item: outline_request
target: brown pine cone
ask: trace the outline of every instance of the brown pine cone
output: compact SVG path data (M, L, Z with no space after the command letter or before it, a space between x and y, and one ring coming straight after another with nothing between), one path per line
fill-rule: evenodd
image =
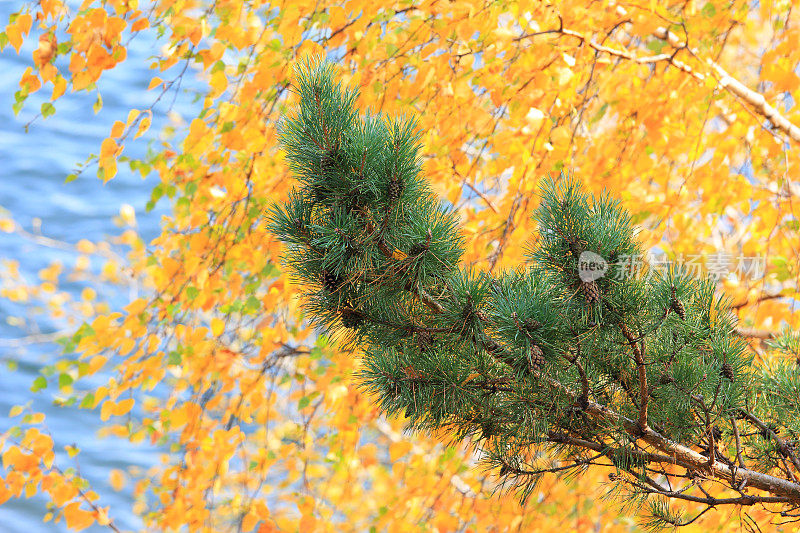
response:
M676 289L673 285L671 292L670 310L675 311L682 320L685 320L686 314L684 304L677 298Z
M418 331L416 334L416 342L417 348L421 351L425 351L433 347L434 343L434 339L433 335L429 332L425 331Z
M321 272L321 279L323 287L327 291L332 293L337 290L341 284L341 280L340 277L329 271L324 268Z
M363 321L363 315L358 311L350 307L341 308L340 315L342 321L342 325L346 328L350 329L354 329L358 327Z
M541 323L534 319L530 318L526 318L523 323L524 328L530 332L532 332L540 328L541 327Z
M681 319L684 320L686 319L686 313L684 305L681 301L677 299L673 299L671 303L670 309L676 312Z
M734 377L734 371L732 367L729 363L725 362L722 366L720 372L721 376L728 379L728 380L733 381Z
M542 349L536 344L532 344L530 348L529 355L529 363L532 371L536 372L540 371L546 362L545 358L544 358Z
M592 304L597 303L600 299L600 291L599 287L595 281L591 281L587 282L583 281L581 283L581 289L586 299L587 304Z
M387 190L389 199L392 203L393 202L400 198L404 188L404 184L401 179L393 175L388 184Z
M665 371L659 376L659 383L663 385L667 385L667 384L675 382L675 380L673 376L669 373Z

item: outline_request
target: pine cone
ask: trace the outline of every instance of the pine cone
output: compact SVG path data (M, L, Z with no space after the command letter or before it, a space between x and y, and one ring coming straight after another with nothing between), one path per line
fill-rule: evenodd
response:
M681 301L676 298L673 298L670 305L670 309L676 312L681 319L684 320L686 319L686 313L684 305Z
M390 202L394 202L399 199L403 191L405 186L402 180L395 175L393 175L388 184L387 191Z
M526 318L523 323L523 327L530 332L532 332L540 328L541 327L541 323L534 319L530 318Z
M420 351L424 351L428 350L433 347L434 343L434 339L433 335L429 332L425 331L418 331L416 334L416 343L417 347Z
M324 268L321 272L321 279L323 287L326 291L331 293L336 292L341 284L341 281L340 277L329 271Z
M670 307L669 309L677 313L679 317L683 320L685 320L686 314L685 308L683 303L677 298L676 287L672 286L671 289L671 294Z
M722 365L720 373L723 377L729 379L727 380L733 381L734 377L734 371L732 367L729 363L728 364L727 362Z
M340 310L340 315L343 326L349 329L354 329L361 325L363 321L363 315L358 311L350 307L346 307Z
M536 372L540 371L546 362L545 358L544 358L542 349L536 344L532 344L530 348L529 355L529 363L532 371Z
M600 299L600 291L599 287L595 281L591 281L587 282L583 281L581 283L581 289L586 299L587 304L592 304L597 303Z
M667 385L667 384L675 382L675 378L669 373L665 371L659 376L659 383L663 385Z

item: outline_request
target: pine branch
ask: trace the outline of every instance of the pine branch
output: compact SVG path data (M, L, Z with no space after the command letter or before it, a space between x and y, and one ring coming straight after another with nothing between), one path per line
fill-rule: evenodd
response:
M285 262L307 290L304 305L313 325L363 352L362 384L386 412L406 414L413 429L445 431L453 441L472 438L486 453L488 465L498 467L502 481L518 488L524 500L544 472L567 474L608 465L597 461L603 456L618 470L617 485L644 497L655 495L713 506L785 503L784 513L800 505L800 463L794 449L796 405L787 400L800 392L800 379L785 367L771 375L758 372L733 315L711 281L694 279L678 268L648 276L626 276L622 259L641 254L629 214L610 196L590 197L573 177L545 180L534 218L540 229L526 267L503 273L477 272L458 266L465 247L455 215L434 197L421 173L419 136L412 121L394 121L379 115L360 116L355 110L356 93L335 83L331 65L304 64L297 75L300 107L281 124L281 141L299 184L287 204L271 207L268 226L286 245ZM571 459L575 465L539 467L528 459L542 457ZM683 522L657 505L652 508L654 521ZM787 438L778 437L778 421L769 408L786 415ZM740 434L736 418L743 418L757 431ZM780 349L791 350L800 342L783 340ZM599 274L591 266L600 258L605 270ZM747 488L767 494L744 494Z

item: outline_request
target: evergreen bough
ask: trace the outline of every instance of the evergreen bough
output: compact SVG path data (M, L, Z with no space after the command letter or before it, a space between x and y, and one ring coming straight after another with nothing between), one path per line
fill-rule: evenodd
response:
M298 108L281 123L280 140L292 171L300 183L285 204L273 206L268 216L270 229L286 244L285 259L297 281L307 287L305 306L313 325L363 352L362 384L379 398L381 408L388 414L405 415L415 430L445 429L454 441L471 438L479 444L483 461L499 475L501 486L515 487L524 501L545 473L576 474L590 468L607 468L612 493L648 507L646 526L683 525L694 521L669 507L669 500L687 500L707 505L699 515L716 506L761 504L793 521L800 515L800 462L795 446L800 429L800 376L793 363L757 369L724 299L717 296L713 280L698 280L676 267L663 272L630 272L625 260L642 254L629 214L610 196L590 196L568 175L544 181L539 208L532 214L540 229L525 267L495 275L460 266L464 246L456 214L435 197L421 174L420 136L413 119L394 119L375 113L359 114L355 107L357 91L338 84L332 64L308 61L297 69ZM585 261L598 256L609 262L602 277L587 275ZM787 335L775 347L796 354L800 339Z

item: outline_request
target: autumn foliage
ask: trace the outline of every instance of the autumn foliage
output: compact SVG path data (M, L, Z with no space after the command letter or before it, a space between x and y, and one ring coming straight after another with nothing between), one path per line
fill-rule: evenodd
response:
M155 180L151 203L170 202L160 236L146 243L130 228L118 238L124 257L107 244L82 240L70 245L77 262L44 270L38 283L20 277L13 262L3 262L2 297L19 303L44 302L49 312L70 316L75 325L53 357L58 374L38 378L31 390L98 413L108 434L169 451L160 465L146 472L110 473L113 485L133 483L134 509L144 528L159 530L435 530L631 530L637 517L620 515L617 502L601 500L603 478L585 475L579 485L551 477L522 508L513 494L496 494L494 473L478 470L470 443L448 448L437 435L404 434L405 420L380 417L373 398L355 385L359 356L339 349L307 327L296 293L279 261L281 246L265 228L263 214L269 202L286 197L292 182L275 133L277 120L297 100L291 89L294 64L311 53L338 63L343 82L361 87L358 108L417 115L424 146L424 171L434 190L457 208L466 245L466 263L492 272L518 264L533 227L529 215L538 204L538 182L545 174L571 168L592 192L613 190L643 229L644 249L660 249L670 261L694 263L720 274L720 288L731 296L758 362L790 357L759 342L786 327L797 329L798 263L797 182L799 19L790 2L583 3L473 2L288 2L275 6L256 1L137 0L75 3L43 0L23 5L0 33L0 46L20 51L26 39L36 44L29 66L7 103L17 111L36 102L43 121L77 90L101 93L105 71L128 68L126 46L142 34L160 43L150 62L152 105L118 117L102 146L86 148L88 159L66 178L110 180L119 173L136 172ZM0 502L43 492L50 503L41 515L78 530L95 523L119 530L114 512L67 461L57 463L44 416L19 405L3 423ZM145 159L129 159L124 149L150 128L156 104L169 98L189 76L203 82L202 111ZM88 256L106 262L99 283L126 284L134 279L140 292L119 310L103 304L91 289L72 302L59 283L85 268ZM704 530L725 528L730 511L709 513L693 525ZM750 523L767 524L774 518L761 507L744 509ZM92 391L75 385L93 374L106 382ZM764 276L737 267L764 258ZM24 232L11 218L3 218L0 230Z

